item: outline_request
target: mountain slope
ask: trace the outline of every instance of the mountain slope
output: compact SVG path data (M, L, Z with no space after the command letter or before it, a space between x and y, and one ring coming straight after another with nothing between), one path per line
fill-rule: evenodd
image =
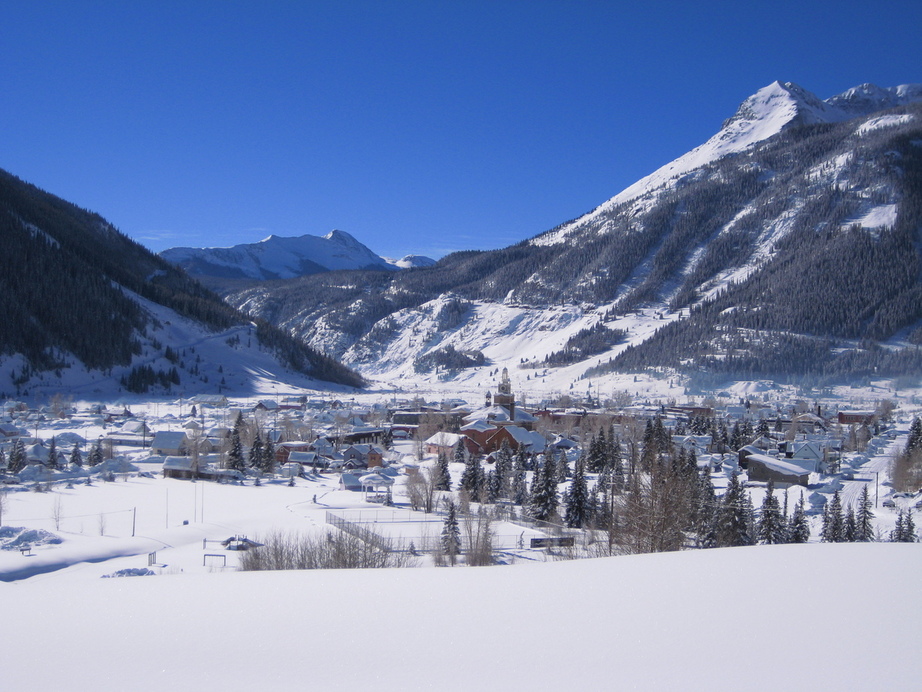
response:
M0 333L0 355L12 381L0 382L0 393L9 387L21 390L50 370L60 377L65 368L106 373L125 372L155 361L161 384L177 384L175 345L162 337L164 326L153 312L162 308L167 315L198 325L200 332L218 333L244 326L253 332L253 337L294 370L317 377L352 384L361 382L353 373L265 323L253 323L182 272L117 231L101 217L31 186L0 170L0 230L6 244L0 256L0 299L6 326ZM152 354L164 354L159 363Z
M343 272L235 291L227 297L234 305L275 322L369 374L406 377L428 355L447 348L484 352L487 370L501 364L538 367L555 360L551 355L565 350L574 364L562 368L569 380L613 371L661 367L720 375L834 378L849 375L922 373L922 357L912 341L921 341L920 248L922 209L922 87L913 84L884 90L866 84L824 101L795 85L775 83L750 96L712 139L613 197L592 212L515 246L491 252L461 252L444 258L434 267L395 274ZM474 378L477 368L441 375ZM619 341L602 329L629 331ZM578 341L596 343L590 355Z
M172 248L159 253L164 259L196 276L224 279L243 279L264 280L287 279L328 271L353 269L395 270L434 263L427 258L410 256L401 260L388 260L379 256L346 232L334 230L325 236L304 235L297 237L281 237L273 235L257 243L243 244L225 248Z

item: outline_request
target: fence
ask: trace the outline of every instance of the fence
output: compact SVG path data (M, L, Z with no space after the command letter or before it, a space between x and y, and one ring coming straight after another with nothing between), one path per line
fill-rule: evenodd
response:
M420 552L432 552L440 547L445 512L438 511L427 514L410 510L347 510L326 512L326 522L376 547L395 552L408 551L414 549ZM487 528L481 521L490 521L490 536L493 547L498 550L507 550L528 548L532 538L544 538L549 535L560 536L567 530L562 527L534 520L517 520L489 515L459 514L458 518L463 553L471 550L472 545L484 540L482 532ZM514 526L522 527L522 531L508 530Z

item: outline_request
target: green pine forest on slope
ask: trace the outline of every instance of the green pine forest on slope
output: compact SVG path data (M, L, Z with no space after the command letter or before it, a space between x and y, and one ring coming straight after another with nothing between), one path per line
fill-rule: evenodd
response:
M0 309L4 317L4 329L0 331L0 355L22 354L34 371L62 368L69 353L90 369L106 371L119 366L128 366L141 349L138 338L152 318L122 288L198 322L214 332L255 321L231 307L199 283L115 229L99 215L76 206L0 170L0 235L4 240L4 252L0 254ZM274 352L285 366L318 379L353 386L363 386L364 379L335 360L320 353L263 320L255 319L257 337L262 345Z

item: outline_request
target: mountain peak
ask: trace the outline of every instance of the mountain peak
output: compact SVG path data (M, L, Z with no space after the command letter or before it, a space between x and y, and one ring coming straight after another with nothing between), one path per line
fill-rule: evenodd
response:
M259 280L291 278L324 271L337 270L375 269L391 270L400 268L389 263L347 232L336 229L322 237L308 234L296 237L271 235L256 243L236 245L228 248L172 248L160 253L163 258L182 267L194 275L224 278L250 278Z

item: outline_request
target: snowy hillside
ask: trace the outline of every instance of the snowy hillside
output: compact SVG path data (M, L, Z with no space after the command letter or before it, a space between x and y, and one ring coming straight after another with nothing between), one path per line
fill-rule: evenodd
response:
M222 278L244 278L260 280L286 279L326 271L349 269L371 269L390 270L431 265L433 261L423 257L409 256L400 260L388 260L379 256L346 232L334 230L322 237L307 234L297 237L281 237L273 235L257 243L243 244L225 248L172 248L160 253L163 258L194 275Z
M389 275L317 275L279 284L228 292L227 299L242 310L268 319L371 376L389 381L487 383L498 367L523 368L519 379L536 379L550 387L567 387L581 379L614 383L618 372L639 372L652 366L677 372L714 373L742 379L812 377L832 379L922 374L922 361L913 345L922 342L922 258L919 253L922 193L922 86L910 85L886 89L865 85L823 101L796 85L773 83L749 97L711 140L630 187L584 217L514 246L497 251L456 253L440 260L439 267ZM588 355L575 344L607 329L626 334ZM586 355L563 365L542 363L560 350ZM419 366L433 362L447 364L433 369Z

